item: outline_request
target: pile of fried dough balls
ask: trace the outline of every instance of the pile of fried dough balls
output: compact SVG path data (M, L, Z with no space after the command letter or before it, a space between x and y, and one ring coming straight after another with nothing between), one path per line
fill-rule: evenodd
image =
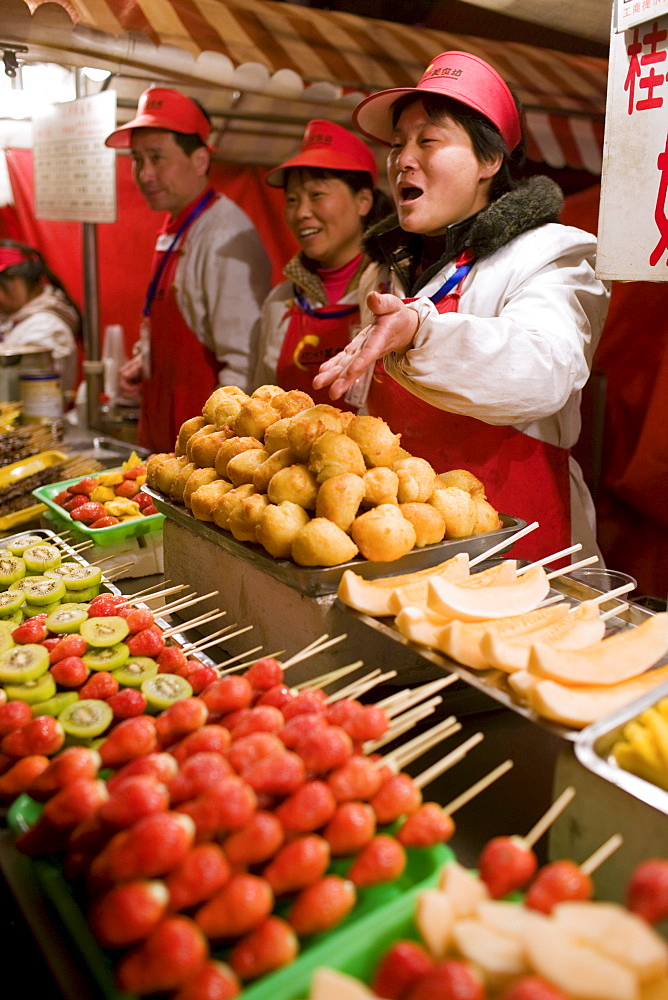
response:
M415 548L498 529L502 523L496 510L487 502L482 481L463 469L437 474L429 463L402 450L399 438L381 418L354 414L326 404L315 405L308 393L264 384L249 396L234 385L215 389L198 416L188 419L180 428L174 454L157 453L148 459L147 484L190 510L196 519L215 523L241 541L259 543L271 556L309 567L335 566L361 555L370 561L391 562Z

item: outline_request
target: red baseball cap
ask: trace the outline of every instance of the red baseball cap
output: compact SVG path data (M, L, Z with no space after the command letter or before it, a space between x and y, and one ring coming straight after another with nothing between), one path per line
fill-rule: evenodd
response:
M195 134L206 144L211 131L211 124L197 104L188 97L175 90L155 87L147 89L140 97L135 118L112 132L105 140L105 145L114 148L128 148L131 143L131 134L133 129L142 127L155 128L186 134Z
M498 128L509 150L515 149L522 137L520 117L510 89L495 69L482 59L470 53L459 51L449 51L440 54L430 63L416 87L390 89L373 94L361 102L353 111L353 122L362 134L389 147L393 129L391 108L397 99L406 94L432 93L454 99L480 112Z
M13 266L27 262L34 258L34 255L29 254L17 247L7 246L0 246L0 273Z
M363 141L343 127L328 120L311 120L307 124L299 153L270 171L266 177L267 184L277 187L284 187L285 170L294 167L315 167L333 170L362 171L370 174L375 186L378 176L378 168L374 155Z

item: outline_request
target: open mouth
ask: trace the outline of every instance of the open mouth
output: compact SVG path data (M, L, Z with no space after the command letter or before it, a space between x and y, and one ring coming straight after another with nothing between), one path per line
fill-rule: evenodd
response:
M309 229L303 230L299 232L299 239L305 239L316 235L321 231L316 228L311 228Z
M402 202L409 202L417 200L423 193L421 188L414 186L405 186L407 187L402 187L400 193Z

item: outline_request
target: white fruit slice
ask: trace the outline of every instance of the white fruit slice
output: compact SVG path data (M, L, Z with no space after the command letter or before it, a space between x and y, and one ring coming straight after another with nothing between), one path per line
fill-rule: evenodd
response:
M456 917L460 918L473 916L480 902L490 897L484 882L471 872L455 861L444 864L439 880L438 887L451 897Z
M634 970L642 982L650 980L668 972L668 950L664 941L645 921L619 904L607 902L561 902L554 907L552 915L556 922L573 936L593 946L599 951Z
M517 578L517 564L516 560L501 560L501 561L484 570L471 573L461 581L457 581L459 585L471 589L477 589L482 587L503 585L514 583Z
M551 680L538 680L530 689L527 694L529 705L539 714L548 719L577 728L582 728L628 704L649 690L668 679L668 665L646 672L639 677L611 686L594 685L579 687L564 685Z
M409 606L403 608L397 615L394 623L398 630L408 639L419 644L438 649L440 635L445 626L449 624L451 620L443 617L428 609L420 607Z
M491 631L485 633L480 642L480 650L483 657L490 665L508 673L527 669L532 645L537 642L550 646L555 649L579 649L602 640L605 633L605 623L599 616L598 607L590 602L584 602L569 613L543 628L519 635L506 637Z
M491 928L474 918L466 918L458 921L453 928L452 935L456 946L461 955L481 968L488 979L495 980L499 977L508 977L518 975L528 971L523 940L508 935Z
M496 635L513 636L523 634L559 621L570 610L566 601L543 608L536 609L525 614L506 617L498 619L473 622L453 621L444 628L440 637L438 648L458 662L475 669L487 669L490 665L481 652L481 640L485 634L492 632Z
M438 578L453 581L459 586L472 589L511 583L516 579L517 571L517 564L515 560L504 560L484 570L459 577L453 574L439 574ZM423 607L428 610L428 593L429 581L437 577L427 575L412 583L405 584L392 591L388 602L391 610L395 614L408 605Z
M328 967L319 967L314 972L311 985L310 1000L372 1000L377 996L365 984L353 977Z
M544 920L537 920L528 925L524 938L528 960L534 971L575 1000L639 1000L639 983L637 975L624 965L598 952L592 947L578 942L564 929L548 918Z
M526 931L529 923L536 919L536 912L516 903L502 900L492 900L488 899L479 903L476 913L478 918L485 926L511 937L521 937Z
M337 593L338 598L352 608L372 616L385 616L393 613L389 602L393 591L404 586L411 588L417 587L418 592L423 585L426 594L427 578L442 576L449 579L463 579L468 576L468 553L461 552L445 562L429 568L411 573L371 580L366 580L352 570L345 570L341 578Z
M435 959L439 960L446 955L450 947L452 939L452 932L456 919L454 902L451 896L439 889L428 889L419 893L416 903L415 916L415 922L426 948Z
M437 578L428 582L428 606L439 614L467 621L478 621L486 619L495 619L525 613L535 608L549 593L550 585L545 572L542 566L534 566L523 575L517 577L510 583L473 588L460 586L456 583Z
M527 670L521 670L508 675L507 681L515 699L522 703L528 703L531 692L538 682L538 678Z
M649 617L639 626L627 629L597 643L579 650L563 651L537 643L532 649L528 668L544 677L569 684L586 685L594 684L614 685L638 676L647 670L668 652L668 613L662 612Z

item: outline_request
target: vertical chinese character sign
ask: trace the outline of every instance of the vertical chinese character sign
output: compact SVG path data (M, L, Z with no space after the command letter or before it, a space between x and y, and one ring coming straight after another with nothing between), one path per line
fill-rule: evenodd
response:
M668 15L662 15L612 35L611 43L597 264L597 275L606 279L668 281Z
M37 218L94 223L116 221L115 152L104 145L104 139L116 126L116 95L114 91L105 91L96 95L54 105L45 114L36 116L33 122L33 141L35 206Z

